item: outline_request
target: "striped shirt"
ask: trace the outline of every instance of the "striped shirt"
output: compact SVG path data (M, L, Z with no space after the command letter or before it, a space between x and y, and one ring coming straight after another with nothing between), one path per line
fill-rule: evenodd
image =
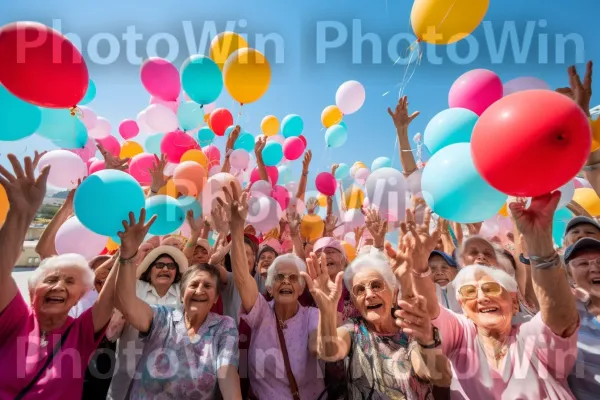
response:
M578 340L578 353L577 362L568 380L570 388L578 400L588 400L600 398L600 321L588 311L587 304L577 300L577 307L580 317L580 324Z

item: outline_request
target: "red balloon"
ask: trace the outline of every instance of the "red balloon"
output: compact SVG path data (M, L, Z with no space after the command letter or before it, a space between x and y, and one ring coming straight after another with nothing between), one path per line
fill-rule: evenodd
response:
M266 168L269 178L271 185L275 186L278 180L279 174L277 167L273 166L267 166ZM258 167L256 167L251 173L250 179L250 183L252 184L257 181L260 180L260 173L259 175Z
M576 103L564 95L545 90L531 90L512 94L497 101L486 110L477 122L472 135L471 148L474 164L479 173L491 186L508 195L519 197L532 197L542 195L553 191L567 183L577 175L586 162L591 148L591 129L587 116Z
M85 96L89 82L88 68L79 50L65 37L60 33L51 28L36 22L14 22L0 28L0 82L15 96L30 103L47 108L66 108L75 107Z
M233 117L231 113L227 109L223 108L218 108L213 111L210 115L210 126L214 133L218 136L224 136L225 131L228 127L233 125Z

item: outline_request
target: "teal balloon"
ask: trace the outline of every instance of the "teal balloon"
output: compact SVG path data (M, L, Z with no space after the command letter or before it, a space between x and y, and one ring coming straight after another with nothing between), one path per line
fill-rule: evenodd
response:
M155 154L159 157L161 155L161 151L160 147L162 139L164 138L165 134L156 134L148 136L145 142L145 148L146 152Z
M71 115L70 110L65 109L41 108L41 122L37 132L37 134L53 141L59 140L66 136L74 135L76 131L76 122L80 121L78 117Z
M347 126L345 122L343 121L341 121L337 124L343 127L347 130Z
M149 233L156 235L166 235L174 232L182 226L185 220L185 213L179 201L171 196L163 195L156 195L147 199L146 206L147 218L149 219L156 215L156 219L150 228Z
M349 165L344 163L340 163L335 173L335 178L338 180L342 180L349 177L350 171L350 167Z
M96 86L93 80L90 79L88 84L88 88L83 98L79 103L79 105L85 105L93 101L96 96Z
M253 135L249 133L245 132L240 135L234 144L234 150L238 149L242 149L251 152L253 151L255 144L255 139Z
M40 126L42 117L42 113L39 107L24 101L11 94L4 86L0 85L0 141L16 141L32 135Z
M371 171L374 171L381 168L391 168L392 166L392 162L389 158L385 157L377 157L372 163L371 167Z
M283 156L283 152L282 145L277 142L272 141L266 143L265 147L262 152L263 163L267 166L275 166L282 160Z
M137 219L141 210L145 205L145 193L139 184L132 176L125 172L112 169L99 171L87 177L76 190L74 198L74 208L75 214L83 225L91 231L103 236L114 237L118 232L123 231L122 221L129 221L129 213L133 212Z
M277 167L279 175L278 183L281 185L284 185L291 182L293 179L293 172L291 166L288 164L284 164L286 165L281 165Z
M88 133L87 129L83 123L80 119L76 117L71 117L75 119L73 129L69 129L65 131L61 138L52 141L57 146L64 149L83 149L88 141Z
M198 131L197 135L199 144L203 147L210 145L213 141L215 137L215 135L213 131L208 127L203 127Z
M194 220L200 218L202 214L202 208L200 203L195 197L191 196L187 196L177 199L185 215L187 215L188 211L192 211Z
M223 79L221 71L219 67L214 61L207 57L202 55L194 55L184 62L181 71L181 78L183 89L190 99L199 104L204 105L212 103L219 97L223 87Z
M438 113L428 124L424 132L424 144L432 155L443 148L452 144L461 143L470 143L473 130L479 118L477 114L470 110L462 108L451 108Z
M469 143L458 143L445 147L431 157L423 170L421 185L423 196L432 211L441 217L459 223L475 223L483 221L497 214L507 199L507 195L500 192L489 185L478 173L473 162Z
M566 208L561 208L556 211L554 215L553 222L553 230L552 232L554 241L557 246L562 247L565 233L567 225L570 220L574 218L574 216L572 212Z
M180 104L177 111L177 115L179 123L180 128L185 131L192 130L198 128L204 121L204 113L203 109L201 105L192 101L187 101Z
M299 115L292 114L285 116L281 123L281 129L282 135L286 138L290 137L299 136L302 134L304 127L304 123L302 119Z
M122 244L121 243L121 240L119 236L117 235L111 237L111 240L118 245ZM150 239L156 235L147 234L144 239L144 242L149 240ZM123 232L123 229L121 229L121 232Z
M327 147L336 148L342 146L347 140L347 132L346 128L338 124L337 124L328 128L325 134L325 140Z

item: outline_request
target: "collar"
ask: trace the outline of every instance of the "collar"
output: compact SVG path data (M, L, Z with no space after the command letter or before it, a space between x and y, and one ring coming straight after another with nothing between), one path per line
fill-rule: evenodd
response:
M183 335L187 335L187 329L185 326L183 305L173 309L172 314L173 322L179 326L180 330ZM221 320L220 316L212 312L209 312L204 322L201 326L197 334L197 335L202 336L203 332L218 324Z
M166 294L166 297L170 295L177 298L178 296L178 284L173 283L169 288ZM150 293L151 293L158 298L161 298L152 284L148 283L147 284L146 291Z

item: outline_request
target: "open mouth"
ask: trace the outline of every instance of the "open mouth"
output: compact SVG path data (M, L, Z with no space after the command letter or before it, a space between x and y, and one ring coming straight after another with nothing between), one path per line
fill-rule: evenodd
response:
M191 300L192 302L205 303L208 301L208 298L200 297L193 297Z
M292 289L287 288L283 288L279 290L279 294L284 295L289 295L293 294L293 293Z
M168 273L159 273L157 276L157 278L170 278L170 274Z
M380 303L381 304L367 305L367 309L370 310L376 310L382 307L384 305Z
M498 308L496 307L485 307L487 308L483 308L479 309L479 312L482 313L493 313L498 311Z
M45 303L52 304L60 304L64 303L66 299L58 296L50 296L45 299Z
M446 279L438 279L434 281L436 282L435 283L441 286L445 286L450 282Z
M600 285L600 278L593 278L595 279L591 279L591 284L596 285Z

